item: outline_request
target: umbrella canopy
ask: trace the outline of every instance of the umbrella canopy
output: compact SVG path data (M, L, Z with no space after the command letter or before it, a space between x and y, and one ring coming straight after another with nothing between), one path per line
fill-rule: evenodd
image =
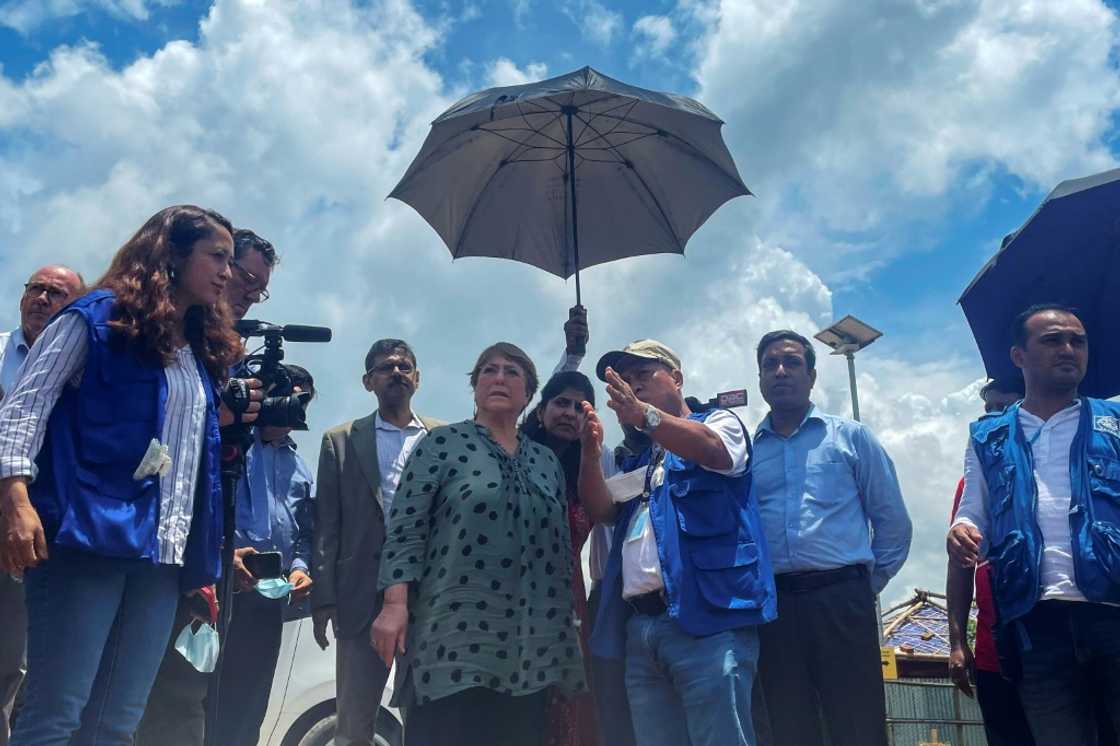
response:
M537 83L488 89L465 97L436 120L421 150L391 195L416 209L447 244L453 257L490 256L525 262L567 279L579 269L634 255L683 252L688 239L718 207L733 197L749 194L721 137L722 121L701 104L689 98L632 87L587 68Z
M1056 302L1076 308L1086 326L1089 339L1089 368L1080 390L1085 395L1108 398L1120 392L1120 192L1120 169L1060 183L1019 230L1005 238L999 252L987 263L961 296L960 302L978 345L989 377L1005 377L1019 374L1008 356L1012 341L1011 326L1016 315L1034 303Z

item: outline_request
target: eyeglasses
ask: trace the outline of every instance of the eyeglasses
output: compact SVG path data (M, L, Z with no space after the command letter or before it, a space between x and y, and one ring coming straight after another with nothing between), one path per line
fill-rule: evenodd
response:
M30 282L25 284L25 295L31 297L37 297L46 292L49 302L53 304L65 301L69 296L69 291L40 282Z
M234 260L229 265L236 270L248 293L258 293L258 298L257 303L261 303L265 302L270 298L270 294L259 277L245 268L238 261Z
M366 375L373 374L390 374L397 370L404 375L409 375L414 371L414 366L410 363L406 361L400 362L386 362L373 366L366 371Z

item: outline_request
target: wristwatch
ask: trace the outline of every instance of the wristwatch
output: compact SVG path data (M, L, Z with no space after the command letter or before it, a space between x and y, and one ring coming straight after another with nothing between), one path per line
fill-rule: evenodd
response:
M648 403L645 407L644 418L644 423L638 428L641 432L649 434L653 432L661 423L662 418L658 409Z

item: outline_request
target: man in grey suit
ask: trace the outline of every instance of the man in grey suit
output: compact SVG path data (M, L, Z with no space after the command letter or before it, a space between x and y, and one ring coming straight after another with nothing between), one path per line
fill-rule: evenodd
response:
M336 641L337 729L334 742L342 746L373 744L375 717L389 672L370 644L369 628L381 607L382 597L377 591L378 567L391 503L404 464L414 447L439 421L415 416L410 402L419 385L420 375L412 349L401 339L382 339L374 343L366 356L362 385L377 396L378 408L368 416L345 423L324 433L318 470L313 567L314 584L311 597L315 637L323 650L329 645L325 630L330 621Z

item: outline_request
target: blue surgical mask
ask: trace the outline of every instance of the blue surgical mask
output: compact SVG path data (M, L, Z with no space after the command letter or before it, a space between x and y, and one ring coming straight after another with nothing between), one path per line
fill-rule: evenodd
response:
M211 624L200 624L197 630L193 629L193 624L187 624L177 638L175 644L175 648L194 668L203 673L210 673L214 671L219 657L220 644L216 629Z
M273 599L279 599L288 596L292 591L294 586L289 582L281 578L270 578L258 582L255 587L256 591L266 598Z

